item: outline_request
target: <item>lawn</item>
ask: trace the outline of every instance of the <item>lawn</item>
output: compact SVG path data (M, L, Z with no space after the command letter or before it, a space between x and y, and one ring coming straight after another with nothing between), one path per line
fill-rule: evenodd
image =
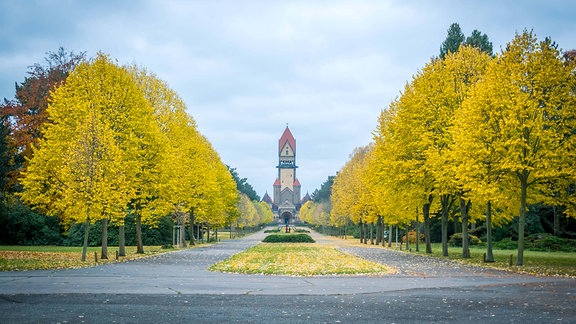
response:
M43 270L88 267L103 263L118 262L126 261L165 252L167 251L158 246L144 246L145 254L135 254L136 247L126 247L126 256L116 260L116 251L118 251L118 247L108 247L108 254L109 259L105 260L100 259L100 255L101 247L89 247L86 262L81 261L82 247L44 246L0 246L0 271L39 270ZM95 251L99 257L96 262L94 255Z
M333 275L372 274L378 275L396 273L395 269L365 260L337 250L334 247L309 243L291 243L287 244L269 243L262 243L243 252L237 254L228 259L213 265L210 270L223 272L253 274L281 275L298 276Z
M487 263L483 262L483 257L486 252L486 247L470 247L471 259L461 259L462 247L449 247L449 259L470 264L481 266L491 267L523 273L552 276L567 276L576 277L576 253L564 252L546 252L524 251L524 266L516 266L517 254L517 250L493 250L495 263ZM442 258L442 247L440 243L432 244L433 253L431 256ZM419 252L414 252L416 246L412 243L410 247L414 253L425 254L425 245L421 243ZM513 259L513 266L509 264L511 254Z

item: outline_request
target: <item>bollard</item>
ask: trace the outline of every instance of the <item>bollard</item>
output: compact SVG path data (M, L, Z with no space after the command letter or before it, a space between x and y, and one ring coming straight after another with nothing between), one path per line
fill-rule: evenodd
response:
M95 263L98 263L98 259L97 252L94 252L94 255Z
M118 260L119 260L119 253L117 250L115 254L115 259Z
M486 263L487 257L486 253L484 253L483 256L483 262Z
M509 266L513 266L513 256L514 255L510 254L509 259Z

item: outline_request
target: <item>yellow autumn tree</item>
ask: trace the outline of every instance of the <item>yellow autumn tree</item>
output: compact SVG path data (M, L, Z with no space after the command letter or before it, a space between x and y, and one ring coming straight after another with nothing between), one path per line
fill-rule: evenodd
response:
M146 175L148 180L142 184L148 185L139 191L141 195L134 203L134 211L136 220L137 242L138 251L143 253L143 244L141 234L141 222L155 226L159 217L171 214L174 221L180 225L180 239L179 246L185 246L185 223L189 216L190 207L188 198L194 195L188 195L190 189L187 181L190 177L192 163L191 159L185 159L189 154L190 146L197 145L195 124L193 119L186 113L184 103L175 91L170 88L167 83L145 69L134 65L127 67L134 80L152 108L154 117L164 149L153 153L148 157L154 172Z
M174 221L180 225L181 235L180 246L185 246L184 236L184 230L188 224L192 245L193 241L193 224L200 223L212 226L223 226L229 219L228 215L234 213L237 196L234 181L207 139L198 132L195 121L186 111L186 106L178 94L169 87L167 83L159 79L156 75L136 66L128 67L135 80L151 105L154 109L154 117L166 142L166 150L155 155L162 161L156 175L156 181L151 182L151 188L156 194L153 200L148 200L142 209L145 222L150 223L157 219L154 215L161 215L172 214Z
M236 220L238 228L242 228L249 227L257 225L258 213L252 202L249 197L245 194L240 194L240 198L238 202L238 209L241 216Z
M366 170L369 152L373 149L370 145L365 147L355 149L353 153L350 155L350 159L335 177L330 200L332 206L330 218L334 225L339 225L346 222L344 221L349 218L354 224L359 224L361 231L360 240L365 242L365 224L376 222L376 210L365 182L363 180L363 174Z
M422 71L414 77L411 83L407 84L401 96L391 103L388 110L383 111L379 119L378 127L375 133L375 144L373 160L369 169L374 173L373 185L378 186L375 190L377 196L390 204L387 210L383 209L381 213L388 216L387 223L400 223L412 208L422 208L424 222L427 253L432 253L430 238L430 214L435 208L436 187L430 166L426 160L426 150L431 141L426 137L427 131L426 127L431 125L435 117L428 115L423 103L426 98L422 96L419 84L425 84L424 79L425 75ZM414 206L406 209L406 204Z
M254 204L258 212L260 219L260 224L270 223L274 220L274 216L272 210L269 205L265 202L263 201L259 202L255 201Z
M308 200L301 206L299 214L300 221L310 224L312 224L311 212L312 206L313 208L314 203L312 200Z
M393 120L393 105L391 109L383 111L380 116L377 130L374 134L374 149L367 162L367 169L364 175L363 181L365 182L375 206L377 217L377 244L381 243L384 244L383 237L384 225L392 226L397 225L411 218L404 214L405 208L403 204L408 204L413 206L413 202L405 197L397 197L402 187L396 186L391 182L391 177L395 175L391 155L395 151L392 147L391 135L388 127Z
M438 66L432 79L433 85L425 95L430 96L429 105L435 108L430 113L436 116L437 125L429 129L428 138L434 138L426 151L427 161L431 166L432 173L439 193L442 210L442 235L443 255L448 257L447 234L447 227L449 208L454 200L459 201L462 233L462 257L469 258L468 240L469 212L472 201L467 195L469 191L459 182L458 165L455 160L453 152L454 142L450 129L454 126L456 113L461 109L463 101L467 98L470 89L477 81L481 79L491 58L488 54L470 46L461 46L458 52L446 55L444 59L436 62Z
M85 260L89 224L97 220L112 218L116 220L123 217L121 212L130 200L136 197L138 188L136 184L144 166L139 158L149 153L148 146L153 144L149 135L154 126L152 110L126 70L116 65L105 55L100 53L94 59L80 63L68 77L66 84L58 88L52 95L52 101L48 108L50 123L46 123L43 132L45 136L30 163L31 168L25 173L22 182L24 188L23 199L32 205L44 207L50 215L58 215L67 222L84 222L86 227L82 259Z
M485 76L478 84L473 94L466 103L467 115L483 116L481 120L474 123L475 128L467 129L470 142L476 142L475 149L485 150L479 158L488 154L496 155L488 162L494 162L493 170L487 170L487 165L476 163L472 166L484 168L480 172L491 172L490 180L494 182L508 181L516 187L511 190L508 186L505 193L509 199L517 201L519 206L518 245L517 265L523 265L524 237L527 205L529 201L535 201L545 194L549 197L563 190L549 184L557 184L567 179L573 183L575 178L573 162L576 157L574 128L576 130L574 87L574 74L571 65L565 65L558 50L551 40L538 41L532 32L524 31L513 39L502 53L489 66ZM568 208L567 213L574 213ZM501 189L494 183L497 189Z
M378 215L382 217L382 222L392 226L397 226L403 224L408 224L416 219L417 214L415 211L428 203L418 184L419 179L412 177L405 167L408 157L412 156L404 145L405 140L398 136L402 129L398 129L398 123L397 110L402 104L399 99L390 104L389 108L382 111L379 117L377 128L374 134L374 151L369 161L368 170L365 174L365 180L374 198Z
M456 198L461 197L461 212L463 220L463 232L467 233L467 216L468 204L463 204L464 193L455 180L456 176L450 151L453 141L449 129L453 125L455 112L460 108L469 88L481 76L490 57L477 49L470 47L461 47L458 52L449 54L443 59L433 58L420 72L416 74L398 99L391 104L389 109L381 114L378 128L375 135L375 151L370 173L373 190L379 197L376 201L388 201L392 204L380 205L384 210L380 213L391 213L387 206L395 206L393 214L405 221L413 219L416 214L414 207L406 203L407 199L397 199L398 196L410 197L411 202L423 206L425 228L429 227L430 210L436 208L432 203L438 201L441 212L443 255L447 255L447 225L450 210ZM427 233L427 252L432 252Z

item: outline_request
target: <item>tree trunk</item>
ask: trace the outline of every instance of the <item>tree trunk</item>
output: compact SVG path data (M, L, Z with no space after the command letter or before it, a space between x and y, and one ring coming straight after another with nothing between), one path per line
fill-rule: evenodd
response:
M491 203L492 202L488 201L486 207L486 220L487 236L486 241L487 239L487 253L486 262L494 262L493 250L492 245L492 220L491 207Z
M470 258L469 242L468 221L468 210L470 205L470 201L466 202L463 198L459 198L461 216L462 224L462 258Z
M431 254L432 250L430 238L430 203L426 203L423 207L424 228L425 232L426 253Z
M90 209L88 206L86 214L86 219L84 229L84 234L83 247L82 252L81 261L86 261L87 250L88 244L89 235L90 223L90 219L89 215L90 213Z
M416 252L419 252L419 242L420 226L418 214L418 208L416 208L416 227L415 225L416 231Z
M374 222L370 223L370 244L373 245L374 245L374 223L372 223Z
M376 245L378 245L382 244L383 236L383 225L382 216L378 216L377 220L376 239Z
M399 226L397 223L396 227L395 236L395 243L397 249L398 247L398 236ZM401 244L400 246L400 250L402 250Z
M106 218L102 220L102 234L101 253L101 259L108 259L108 232L108 219Z
M359 224L360 232L360 243L364 243L364 228L363 223L361 220Z
M409 251L410 250L409 235L410 229L409 231L410 227L411 226L407 226L405 230L406 242L406 251Z
M180 237L180 242L178 243L178 247L181 248L186 248L187 246L187 244L185 238L186 226L184 222L182 221L179 227ZM183 218L183 215L182 216ZM179 222L180 224L180 221Z
M126 226L122 225L120 226L119 227L119 256L126 256L125 241L125 227Z
M393 226L391 225L389 225L389 229L388 242L388 247L391 247L392 243L392 238Z
M517 263L518 267L523 265L524 242L525 224L526 220L527 194L528 181L529 171L524 171L519 175L521 187L521 197L519 218L518 229L518 240Z
M194 238L194 225L195 217L193 209L192 209L189 215L189 228L190 242L190 246L194 246L195 245Z
M198 241L199 239L201 243L204 243L203 230L203 226L202 224L198 224Z
M559 213L557 213L556 208L557 207L553 206L553 235L557 237L560 235L560 226L559 217Z
M207 230L207 239L206 243L210 243L210 228L208 224L206 228Z
M446 257L448 256L448 215L449 211L452 206L454 200L451 195L442 195L440 199L441 199L441 205L442 209L441 214L441 227L442 249L442 255Z
M135 212L135 217L136 237L137 250L136 253L139 254L144 254L143 242L142 238L141 217L138 206Z

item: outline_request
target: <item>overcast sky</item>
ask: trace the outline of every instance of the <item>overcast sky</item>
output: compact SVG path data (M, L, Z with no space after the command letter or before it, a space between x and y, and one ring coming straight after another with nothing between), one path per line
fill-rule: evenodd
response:
M277 171L279 139L288 123L297 143L297 175L302 185L302 193L312 192L344 165L353 149L370 143L379 113L397 96L407 81L433 56L437 55L451 23L458 22L467 37L475 28L487 34L497 52L519 32L531 28L540 40L549 35L564 50L576 48L576 2L555 0L531 1L260 1L173 1L169 0L129 1L16 1L0 0L0 98L14 98L14 82L22 82L30 65L43 62L47 52L63 47L69 51L83 52L92 57L99 51L109 54L121 64L134 63L142 65L166 81L185 101L200 130L210 141L225 163L237 169L241 177L246 177L261 197L267 191L271 194Z

